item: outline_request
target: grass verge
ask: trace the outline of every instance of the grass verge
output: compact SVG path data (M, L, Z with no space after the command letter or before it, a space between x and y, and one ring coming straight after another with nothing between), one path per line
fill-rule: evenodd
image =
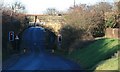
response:
M85 48L79 49L76 50L71 53L72 54L66 55L68 58L73 60L74 61L75 61L80 64L83 69L91 69L97 64L100 62L109 58L113 55L115 55L113 54L119 50L117 49L120 49L118 46L120 46L120 44L117 42L120 40L116 39L110 39L104 38L106 39L101 39L97 40L93 43Z
M119 66L118 62L120 58L120 57L116 56L118 57L111 58L109 59L99 63L98 66L97 65L95 70L118 70L118 64Z

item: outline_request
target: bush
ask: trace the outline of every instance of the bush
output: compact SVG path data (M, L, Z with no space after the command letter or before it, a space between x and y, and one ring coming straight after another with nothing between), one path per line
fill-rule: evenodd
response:
M116 16L112 16L106 20L106 27L114 28L116 24L115 17Z
M24 14L14 13L14 11L12 16L10 16L11 11L9 10L5 11L3 11L2 16L2 49L3 47L2 51L4 52L3 55L4 57L3 58L5 59L13 53L11 52L14 52L13 48L14 50L15 48L15 44L14 46L15 42L9 42L8 38L9 34L8 36L9 31L14 31L15 35L17 35L27 27L25 24L25 20L24 19L25 15Z
M70 50L71 52L71 46L73 50L74 49L77 47L75 46L79 44L77 43L80 41L86 40L90 40L94 38L88 33L84 30L76 27L77 26L71 25L66 25L64 26L63 26L61 30L62 38L62 48L69 52Z

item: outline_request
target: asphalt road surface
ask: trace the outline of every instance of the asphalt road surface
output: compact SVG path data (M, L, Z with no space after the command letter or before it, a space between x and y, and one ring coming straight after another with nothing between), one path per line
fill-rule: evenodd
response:
M22 39L21 48L20 46L21 50L21 55L16 55L10 58L6 61L5 62L4 64L3 62L3 70L78 70L80 69L79 64L78 66L75 62L65 59L62 57L49 53L48 54L45 50L45 32L43 28L39 27L31 27L24 31Z

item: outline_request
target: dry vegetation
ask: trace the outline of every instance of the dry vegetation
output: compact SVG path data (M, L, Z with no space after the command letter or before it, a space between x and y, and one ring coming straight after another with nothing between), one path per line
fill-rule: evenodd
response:
M9 31L14 31L15 35L19 35L20 32L25 29L27 24L26 25L27 21L26 19L25 21L25 14L20 12L16 10L17 11L13 11L17 8L14 8L14 10L10 8L12 7L5 7L7 6L3 7L5 6L1 7L2 11L2 41L3 39L2 44L2 46L3 50L2 48L3 52L3 60L9 56L13 53L14 53L15 46L15 42L9 42L8 38L9 34L8 36ZM20 7L19 10L21 10Z
M65 16L65 20L66 24L63 24L61 29L62 39L62 48L69 52L73 52L71 51L77 48L81 48L81 42L82 44L89 41L90 40L94 40L95 37L102 37L106 34L105 33L106 28L111 27L111 28L116 27L114 28L118 27L119 23L120 22L116 21L120 19L116 9L113 8L117 6L116 5L114 6L109 3L105 2L102 2L98 3L94 5L89 6L85 4L76 5L75 7L70 7L70 8L67 15ZM105 15L106 13L110 14L106 16L110 16L107 18ZM115 15L110 15L111 12L115 13L113 14ZM114 18L116 15L117 17L114 20ZM109 18L113 17L113 19L111 19Z

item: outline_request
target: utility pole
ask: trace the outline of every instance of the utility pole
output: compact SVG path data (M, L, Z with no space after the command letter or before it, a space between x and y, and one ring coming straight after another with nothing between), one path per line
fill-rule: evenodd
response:
M74 9L75 7L75 0L74 1Z
M34 27L36 24L37 16L35 16L35 18Z

